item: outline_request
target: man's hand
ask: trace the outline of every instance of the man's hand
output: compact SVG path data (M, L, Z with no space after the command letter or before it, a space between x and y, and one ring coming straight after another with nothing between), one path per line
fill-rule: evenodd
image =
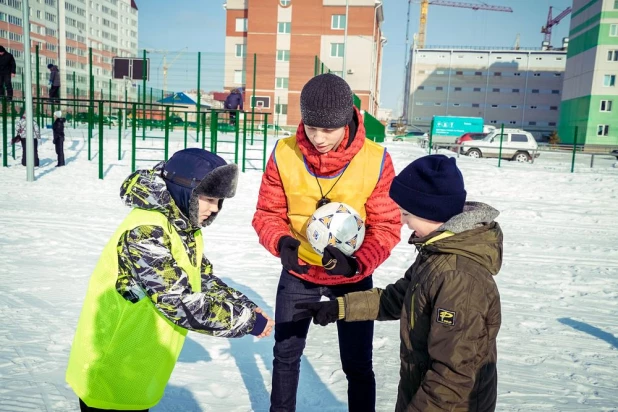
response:
M257 338L262 338L266 337L270 335L275 324L274 320L272 320L269 316L264 313L262 309L258 307L254 309L255 312L260 314L266 318L267 319L267 323L265 328L263 332L259 335L257 335Z
M330 323L336 322L339 318L339 304L337 300L332 300L325 302L311 302L297 303L295 306L296 309L306 309L306 310L299 312L294 315L292 320L295 322L307 318L313 318L313 322L322 326L325 326Z
M288 271L292 271L298 274L307 274L309 269L309 265L300 265L298 262L298 249L300 245L300 241L290 236L283 236L278 243L278 249L283 267Z
M338 275L347 277L351 277L355 275L358 269L358 265L355 258L346 256L345 254L331 244L324 249L322 260L322 264L325 270L328 275Z

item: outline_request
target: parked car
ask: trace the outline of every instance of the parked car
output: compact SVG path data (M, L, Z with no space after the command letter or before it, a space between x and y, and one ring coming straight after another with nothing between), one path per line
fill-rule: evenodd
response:
M274 124L268 124L267 127L268 132L272 132L277 134L278 136L287 137L291 136L292 134L290 131L286 130L279 126Z
M466 141L477 140L481 140L485 138L488 134L489 133L466 133L462 135L455 141L455 144L459 145L463 143L462 142ZM460 148L456 147L454 147L450 150L457 152Z
M520 129L504 129L504 134L502 138L502 158L522 162L528 162L539 156L537 143L532 134ZM469 140L461 143L461 154L476 158L487 157L497 158L500 152L501 130L495 130L487 135L483 140Z
M403 141L404 139L415 138L423 139L428 137L428 134L422 131L418 130L413 130L415 131L409 131L404 134L405 135L400 135L393 137L393 141Z
M618 161L618 149L614 149L616 150L613 150L609 153L613 156L615 156L617 161Z

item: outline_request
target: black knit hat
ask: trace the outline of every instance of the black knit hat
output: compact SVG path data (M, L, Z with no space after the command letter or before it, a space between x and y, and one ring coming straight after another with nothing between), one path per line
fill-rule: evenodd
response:
M0 46L0 52L4 52L2 53L6 52L6 48L5 50L4 46Z
M456 164L456 160L443 155L428 155L415 160L399 173L394 179L390 188L389 195L400 207L418 217L438 222L446 222L456 215L462 213L466 199L466 194L463 177Z
M338 128L346 126L352 119L354 112L353 92L347 82L337 75L327 73L314 77L306 83L302 90L300 98L300 107L303 123L308 126L327 128Z

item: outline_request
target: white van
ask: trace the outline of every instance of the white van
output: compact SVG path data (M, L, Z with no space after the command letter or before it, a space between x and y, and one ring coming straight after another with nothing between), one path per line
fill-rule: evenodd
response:
M532 134L520 129L505 129L502 138L502 158L513 160L520 162L529 162L534 158L539 156L537 143ZM489 157L498 158L500 151L501 130L497 129L492 131L483 140L475 140L465 141L461 143L460 153L468 156L477 158L484 157Z

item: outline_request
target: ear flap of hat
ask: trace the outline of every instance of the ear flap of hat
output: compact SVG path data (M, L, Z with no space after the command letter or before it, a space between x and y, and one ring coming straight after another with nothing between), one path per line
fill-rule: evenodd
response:
M228 165L218 167L206 175L195 189L195 194L220 199L234 197L236 190L238 179L238 166L235 164L226 164Z

